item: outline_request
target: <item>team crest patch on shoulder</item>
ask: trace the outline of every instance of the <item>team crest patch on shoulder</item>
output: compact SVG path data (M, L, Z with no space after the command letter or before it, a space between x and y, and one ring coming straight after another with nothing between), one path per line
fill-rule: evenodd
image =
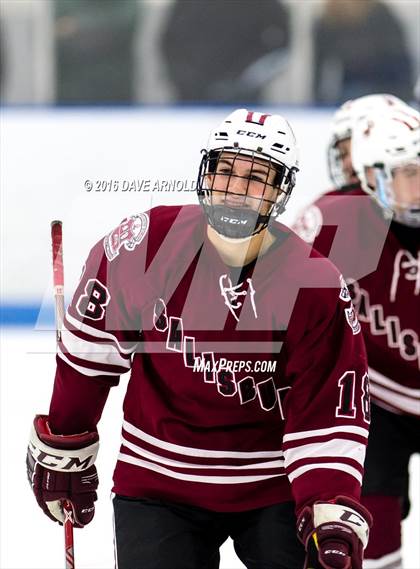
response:
M322 213L319 207L311 204L295 222L293 226L293 229L301 239L308 243L313 243L313 242L319 233L323 222L323 218Z
M360 324L358 320L356 312L353 305L351 305L351 307L343 309L345 310L345 313L347 322L352 330L354 336L360 332L361 328Z
M339 298L345 302L347 302L351 300L351 298L349 290L346 282L343 276L341 274L340 277L340 287L341 287L340 291Z
M140 213L127 218L122 221L120 225L105 237L103 241L105 253L109 261L114 260L118 255L122 246L128 251L133 251L135 247L141 243L148 230L149 224L149 216L145 213Z

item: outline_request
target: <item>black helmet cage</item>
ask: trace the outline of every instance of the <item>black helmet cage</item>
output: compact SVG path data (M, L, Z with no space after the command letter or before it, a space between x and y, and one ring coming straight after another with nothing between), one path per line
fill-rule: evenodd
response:
M346 186L346 179L343 170L342 159L338 148L338 144L341 140L336 139L330 143L327 150L328 166L329 176L335 188L340 189Z
M335 189L346 191L357 188L361 185L358 182L354 183L355 182L350 183L347 179L343 169L343 160L338 146L340 142L351 138L351 131L349 130L345 135L338 137L334 136L327 149L327 157L329 177L332 182Z
M213 181L210 188L205 180L207 175L215 173L222 151L233 155L232 167L236 159L251 161L251 172L257 159L266 161L268 166L262 198L251 198L255 201L259 200L258 215L258 223L252 235L256 235L266 228L272 220L285 211L286 206L296 182L297 167L288 168L284 164L274 161L270 155L237 147L225 147L209 150L202 149L203 156L200 164L197 182L197 192L199 200L207 216L210 225L215 227L212 213L213 199L213 192L236 195L229 187L230 179L241 177L231 172L227 173L218 173L219 177L224 175L228 178L225 188L221 190L213 188ZM274 201L264 198L266 187L278 188L277 194ZM245 194L240 193L242 197L247 197L251 179L250 175L243 178L247 181ZM269 183L268 178L272 167L276 172L273 182ZM265 214L259 212L265 203L269 204L269 208Z

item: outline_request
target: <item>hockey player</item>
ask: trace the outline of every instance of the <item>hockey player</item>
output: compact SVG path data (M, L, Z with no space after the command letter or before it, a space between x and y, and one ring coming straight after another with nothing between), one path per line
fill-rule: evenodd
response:
M359 181L359 187L345 192L329 192L309 208L295 225L298 232L320 252L335 259L348 281L367 346L372 400L372 423L365 465L366 470L363 488L363 502L373 514L373 526L364 567L379 569L401 568L401 520L408 515L408 465L411 454L420 450L418 437L420 410L419 366L420 362L419 338L420 334L419 262L420 226L420 120L418 112L403 103L386 105L387 96L371 96L370 101L377 102L371 108L363 108L363 98L359 100L359 109L349 121L351 135L351 171ZM389 230L379 262L365 278L357 277L360 254L389 226ZM336 238L340 240L339 257L333 254L331 229L337 229Z
M403 108L407 106L402 100L390 94L374 94L361 97L357 99L347 101L337 110L333 118L332 125L332 130L328 152L328 166L330 177L336 191L348 191L353 189L357 189L361 186L357 176L354 170L351 153L351 139L352 127L355 117L361 118L373 112L378 113L390 111L397 108Z
M94 462L98 447L97 427L110 387L118 383L120 375L132 369L125 400L121 448L114 474L114 500L117 566L121 569L169 569L218 568L220 545L231 535L238 555L248 569L301 569L319 563L326 569L361 569L371 517L359 500L370 415L367 368L363 341L347 287L333 265L318 254L310 256L310 247L274 218L283 211L293 189L298 168L296 141L291 127L283 117L239 109L212 132L200 166L197 186L200 205L158 207L126 219L93 248L65 318L49 415L35 417L27 457L29 478L39 505L51 519L62 521L61 500L71 500L77 527L83 527L93 518L98 480Z

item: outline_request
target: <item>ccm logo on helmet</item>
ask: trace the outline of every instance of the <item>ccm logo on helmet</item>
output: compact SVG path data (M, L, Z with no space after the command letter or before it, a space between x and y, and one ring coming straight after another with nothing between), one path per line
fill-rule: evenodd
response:
M267 135L263 135L259 133L251 132L253 131L238 130L236 134L249 136L254 138L265 139Z

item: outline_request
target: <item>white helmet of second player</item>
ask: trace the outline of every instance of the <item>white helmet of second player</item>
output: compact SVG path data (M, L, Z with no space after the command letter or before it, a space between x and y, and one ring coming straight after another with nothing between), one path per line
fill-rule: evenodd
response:
M420 113L415 109L407 105L384 113L370 113L368 117L361 115L355 119L352 129L352 150L353 164L363 190L372 195L387 214L393 215L395 220L406 225L420 227L420 184L419 180L420 156ZM408 174L412 179L410 192L403 195L396 187L396 173L403 168L408 168Z
M409 106L400 99L390 94L371 94L347 101L335 112L332 122L330 140L328 148L328 165L330 178L337 189L345 188L351 185L343 168L343 162L338 143L350 139L352 135L352 126L356 117L365 116L369 115L370 113L383 112L398 108L405 108Z

